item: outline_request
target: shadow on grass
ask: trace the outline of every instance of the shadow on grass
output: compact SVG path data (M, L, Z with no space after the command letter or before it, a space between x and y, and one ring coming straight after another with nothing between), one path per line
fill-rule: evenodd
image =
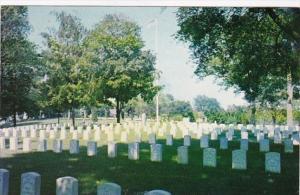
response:
M71 154L67 151L57 154L50 151L21 154L17 154L13 157L7 158L2 158L0 162L0 168L7 168L10 172L10 194L19 194L20 182L20 177L22 173L29 171L34 171L40 173L42 178L41 190L41 194L46 195L51 195L55 194L55 183L57 178L65 176L71 176L79 179L79 188L80 194L96 194L96 186L105 182L114 182L121 185L123 194L139 194L145 191L156 189L163 189L176 194L298 194L299 180L299 148L294 146L294 153L290 154L285 154L282 145L277 145L271 144L270 151L280 152L281 156L282 174L272 174L264 172L264 153L259 152L259 148L257 143L250 142L247 157L248 168L244 171L236 170L232 170L231 165L231 154L232 150L239 149L239 141L234 141L228 142L229 146L229 150L219 150L219 141L210 141L210 147L217 148L217 167L213 168L203 167L202 161L203 155L199 140L192 139L192 144L189 148L189 165L179 165L176 160L177 154L177 147L183 145L183 139L174 140L173 146L165 146L165 140L157 140L157 142L163 144L163 162L150 162L150 145L144 142L140 143L140 153L139 160L128 160L128 145L119 143L117 147L118 153L117 158L107 158L107 145L98 147L98 156L88 157L86 147L80 147L80 154Z

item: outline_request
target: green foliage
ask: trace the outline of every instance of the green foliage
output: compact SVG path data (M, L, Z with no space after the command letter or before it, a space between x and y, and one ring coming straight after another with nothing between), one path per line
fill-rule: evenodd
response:
M120 15L107 15L90 33L86 39L84 44L87 51L85 55L86 58L92 66L93 72L93 77L101 80L100 86L105 100L109 101L113 99L116 106L118 123L120 120L120 114L126 103L131 99L140 95L144 100L149 101L153 98L159 89L159 87L152 85L156 75L154 66L155 58L149 51L143 50L144 45L140 33L140 27L135 23Z
M202 78L209 75L213 75L223 79L223 85L230 87L234 87L238 91L244 92L246 99L253 104L258 101L263 104L269 104L273 107L287 97L283 91L286 91L287 75L291 75L292 81L294 85L299 85L300 65L299 55L300 33L299 27L300 17L300 13L299 9L248 8L180 8L177 13L177 20L180 28L177 33L178 39L189 43L192 51L192 57L197 65L195 74Z
M214 98L210 98L204 95L199 95L195 98L194 99L194 103L195 109L199 112L207 113L210 112L217 112L221 110L220 103Z
M44 103L44 107L53 107L58 111L72 110L82 105L85 105L89 102L91 93L88 90L89 83L86 81L89 77L88 65L82 57L83 51L82 42L86 32L79 19L71 15L66 14L64 11L60 13L56 13L57 20L59 23L59 28L51 33L44 33L43 35L46 41L47 48L43 54L45 64L47 68L46 72L48 78L45 82L43 88L47 96Z
M21 6L1 6L1 47L0 88L0 116L3 117L14 116L14 125L16 124L15 117L16 113L26 112L30 114L33 114L37 108L36 99L35 101L36 93L34 87L35 77L39 75L40 70L38 58L34 44L28 41L28 35L30 28L27 17L27 7Z

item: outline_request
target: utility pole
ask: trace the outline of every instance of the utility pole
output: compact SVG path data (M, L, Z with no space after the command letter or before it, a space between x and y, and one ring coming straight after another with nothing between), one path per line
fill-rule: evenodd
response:
M168 8L166 7L162 7L158 15L148 23L147 27L154 23L155 27L155 47L156 55L158 56L158 25L158 19L161 14ZM159 123L159 91L156 95L155 100L156 98L156 123ZM157 72L155 80L155 84L157 85L159 84L158 79L159 79L159 75L158 72ZM158 59L160 58L157 58L157 60L156 67L158 71L158 66L159 62Z
M157 54L155 55L158 55L158 18L155 18L155 49ZM157 92L156 97L156 122L159 123L159 92ZM159 78L157 74L156 83L158 86L158 80ZM157 59L157 68L158 66L158 57Z

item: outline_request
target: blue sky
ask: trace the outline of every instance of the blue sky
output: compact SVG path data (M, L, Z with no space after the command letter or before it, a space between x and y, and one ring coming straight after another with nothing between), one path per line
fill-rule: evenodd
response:
M169 7L161 13L161 7L74 7L36 6L29 6L29 21L33 29L29 38L43 48L43 40L41 36L41 32L47 32L49 28L58 27L52 11L65 11L79 17L86 28L91 29L97 23L107 14L123 14L139 24L142 30L142 37L145 42L145 48L153 51L157 57L157 67L162 73L159 83L165 86L163 92L172 94L176 99L193 101L194 97L198 95L204 95L216 98L221 104L225 108L230 105L243 105L247 104L243 98L243 94L235 94L233 89L226 90L217 84L220 80L215 81L215 78L211 77L200 80L193 74L195 67L190 58L190 54L187 44L177 41L173 36L178 29L176 21L176 7ZM155 52L155 25L150 23L154 18L158 18L158 50Z

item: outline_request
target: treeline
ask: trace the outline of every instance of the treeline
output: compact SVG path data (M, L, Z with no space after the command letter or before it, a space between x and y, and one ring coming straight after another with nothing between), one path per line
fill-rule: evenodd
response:
M253 116L251 105L240 106L232 105L225 109L220 104L215 98L211 98L204 95L200 95L194 98L194 102L176 100L171 94L160 93L159 100L160 104L159 108L160 114L162 120L181 120L185 117L188 117L191 121L213 122L229 124L250 124L255 119L256 124L274 124L285 125L287 118L285 105L284 103L276 108L269 108L258 105L255 115ZM126 110L125 115L127 117L139 116L143 113L147 113L147 116L151 117L155 117L155 101L148 103L139 98L133 98L126 106L124 110ZM297 108L293 110L294 119L294 124L300 124L300 101L295 99L293 105Z
M144 50L144 42L141 37L141 29L136 23L121 15L107 15L95 25L93 29L87 30L77 17L64 12L54 13L58 23L58 28L42 33L45 45L45 49L38 53L36 45L27 39L31 29L29 24L27 7L21 6L1 6L1 86L0 90L1 100L0 118L6 118L12 116L14 125L16 125L16 115L25 112L30 116L38 116L41 109L47 116L55 113L58 117L63 113L70 112L75 125L75 110L82 108L89 110L105 104L116 107L117 122L120 122L121 115L127 102L133 98L138 96L147 101L151 101L161 87L154 85L154 81L157 76L154 66L156 57L148 50Z

